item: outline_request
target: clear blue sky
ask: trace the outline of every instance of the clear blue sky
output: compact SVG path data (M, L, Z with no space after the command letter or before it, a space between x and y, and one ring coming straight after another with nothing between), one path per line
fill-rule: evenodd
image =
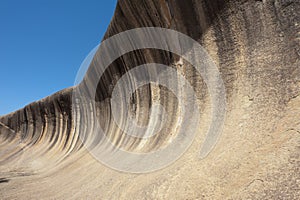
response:
M0 0L0 71L0 116L19 109L32 102L52 94L62 89L72 86L74 82L76 74L83 60L94 47L99 44L107 28L112 17L116 4L116 0L89 0L85 1L81 0Z

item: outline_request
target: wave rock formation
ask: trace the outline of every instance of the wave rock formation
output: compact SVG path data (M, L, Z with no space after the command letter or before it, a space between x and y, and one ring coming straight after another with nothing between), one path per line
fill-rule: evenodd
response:
M226 90L226 117L221 136L212 152L204 159L199 159L199 148L203 141L210 122L211 105L208 90L201 76L185 60L181 61L179 56L166 51L151 49L136 50L123 55L112 63L100 79L96 93L97 113L92 113L88 108L78 116L72 115L72 91L79 89L86 92L90 82L97 78L98 63L102 56L97 52L83 80L80 84L33 103L20 110L0 118L0 199L201 199L300 199L300 58L300 2L296 0L136 0L119 0L112 20L104 39L130 29L145 27L158 27L176 30L189 36L200 43L208 52L220 71ZM200 121L198 125L195 140L183 156L171 165L161 170L145 174L120 173L98 162L83 145L80 135L88 134L93 128L92 118L96 116L112 143L128 151L147 152L158 149L168 144L176 130L180 116L177 111L177 99L167 88L148 85L142 87L133 94L130 111L141 124L149 124L154 116L149 114L153 101L160 101L169 115L165 123L166 131L154 136L146 142L134 137L127 137L112 122L111 110L108 100L111 96L113 87L117 80L129 70L136 66L153 62L167 65L181 72L189 81L197 94L197 103L201 109ZM122 123L127 123L125 118Z

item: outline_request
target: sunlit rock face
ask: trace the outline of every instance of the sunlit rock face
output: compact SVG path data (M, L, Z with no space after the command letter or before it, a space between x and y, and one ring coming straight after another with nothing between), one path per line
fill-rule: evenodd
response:
M80 84L33 103L18 111L0 118L0 199L7 199L138 199L300 199L300 158L300 95L300 2L296 0L265 0L261 1L249 0L154 0L150 1L132 0L119 0L114 16L104 38L105 39L127 30L145 27L160 27L178 31L191 37L203 46L219 69L226 91L226 116L222 132L214 149L203 159L199 159L199 150L205 138L207 130L211 122L211 99L204 80L186 60L182 60L179 56L166 51L154 49L143 49L130 52L120 57L110 64L101 77L96 77L101 69L99 63L103 55L97 52L83 80ZM155 172L143 174L133 174L114 170L102 164L90 154L83 142L88 141L89 149L101 142L102 138L89 136L97 120L113 144L125 150L140 153L148 153L165 147L175 138L181 126L178 99L168 88L155 85L144 85L131 95L129 113L140 125L157 124L157 115L151 115L151 106L158 101L168 114L161 133L145 140L127 135L114 123L109 100L117 81L130 70L145 63L159 63L169 66L182 74L189 82L196 93L196 101L201 113L199 122L196 127L196 137L189 149L173 164ZM72 105L74 90L79 90L83 93L89 93L90 84L95 80L99 80L94 97L95 109L90 109L89 104L82 101L83 110L78 114ZM125 126L129 124L125 117L122 122ZM109 152L107 156L114 157L113 152ZM122 107L120 115L124 112Z

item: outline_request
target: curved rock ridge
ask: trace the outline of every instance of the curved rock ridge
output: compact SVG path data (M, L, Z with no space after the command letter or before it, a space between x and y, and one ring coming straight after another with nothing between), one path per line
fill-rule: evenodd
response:
M120 57L110 64L101 77L98 76L101 71L100 63L104 56L97 51L82 82L78 85L62 91L31 104L20 110L0 118L0 199L83 199L250 199L300 199L300 193L300 122L300 2L296 0L154 0L150 1L132 0L119 0L114 15L103 40L128 30L145 27L158 27L175 30L185 34L197 41L205 48L219 69L226 91L227 105L226 118L221 136L212 152L205 159L199 159L199 148L204 140L211 121L211 97L204 80L188 61L175 54L166 51L154 49L143 49L130 52ZM180 120L183 116L179 111L179 99L166 87L154 85L146 85L135 91L131 97L130 114L142 125L152 124L154 127L160 120L150 112L153 104L159 102L168 114L161 132L146 140L126 135L113 121L110 99L117 81L130 70L145 63L158 63L166 65L179 72L187 79L196 93L196 102L201 112L195 139L183 156L171 165L161 170L145 174L133 174L121 172L111 169L95 159L86 148L92 149L104 139L91 134L97 120L113 144L124 150L139 153L149 153L165 147L178 135L178 131L181 127ZM89 94L91 83L99 79L95 96L96 109L92 109L88 99L82 99L80 113L74 105L74 91ZM128 127L128 119L122 119L122 124ZM181 97L185 98L185 91L180 91ZM146 76L150 71L146 71L140 76ZM115 152L107 152L107 156L111 156ZM120 109L120 115L124 114L124 109ZM83 141L89 144L83 146Z

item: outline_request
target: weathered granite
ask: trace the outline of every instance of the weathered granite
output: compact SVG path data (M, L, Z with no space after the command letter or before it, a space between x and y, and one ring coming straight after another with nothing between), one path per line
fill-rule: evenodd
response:
M72 118L71 102L73 89L79 87L84 89L97 71L97 59L101 59L101 55L96 54L83 82L78 86L64 90L27 106L23 109L0 118L0 199L64 199L68 198L107 199L300 199L300 122L300 2L296 0L174 0L119 0L115 13L104 39L123 31L139 27L153 26L173 29L189 35L204 46L218 66L225 84L227 95L227 115L223 133L216 147L206 159L200 161L197 154L209 122L210 103L206 88L200 75L186 62L180 68L196 90L202 111L201 122L197 138L186 154L175 163L167 168L153 173L138 175L122 173L112 170L98 163L83 147L77 135L89 131L89 125L82 127L79 121ZM106 100L111 94L110 84L114 82L115 76L119 77L133 66L153 61L169 65L179 70L177 63L179 57L159 50L139 50L127 54L116 60L104 74L99 83L96 96L99 106L101 123L106 124L110 119L110 111ZM135 97L137 107L141 106L147 112L151 104L152 87L146 87L138 91ZM114 127L108 126L107 131L114 142L133 151L138 143L133 137L125 141L119 132L112 131ZM174 107L176 102L171 94L161 88L161 100L168 112L176 118ZM144 147L144 151L155 149L170 137L166 135L155 138ZM142 114L136 113L141 123L146 123L149 119ZM174 121L170 121L165 125L172 128ZM83 117L89 118L90 113L86 112Z

